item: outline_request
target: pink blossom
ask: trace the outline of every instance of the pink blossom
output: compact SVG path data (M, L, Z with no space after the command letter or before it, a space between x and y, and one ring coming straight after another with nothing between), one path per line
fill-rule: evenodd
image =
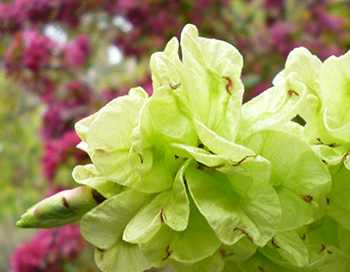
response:
M269 42L272 47L276 49L279 53L286 57L289 53L295 46L292 36L296 31L296 28L292 23L288 22L280 21L272 25L270 32Z
M19 246L11 258L12 272L63 272L63 263L74 261L80 253L86 246L86 242L82 238L80 234L79 226L75 225L68 225L66 226L54 229L40 230L28 243L24 243Z
M82 68L86 63L89 55L91 51L90 40L87 34L82 34L78 36L70 43L64 45L62 49L63 57L64 64L73 69Z

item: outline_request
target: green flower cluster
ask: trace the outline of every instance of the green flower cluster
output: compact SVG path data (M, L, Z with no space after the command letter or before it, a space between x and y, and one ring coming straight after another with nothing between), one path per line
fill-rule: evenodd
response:
M243 59L238 50L226 42L199 37L195 25L186 25L181 36L181 54L178 41L175 37L168 43L164 51L153 54L151 63L154 92L151 98L140 88L131 89L128 95L115 99L99 111L75 124L82 142L77 146L89 154L93 164L75 167L73 174L75 180L89 189L83 194L76 193L68 198L57 195L45 200L45 210L40 203L29 210L17 224L22 227L51 227L70 222L67 213L75 220L83 214L80 223L83 236L96 247L95 256L97 265L104 271L141 271L154 267L162 267L170 263L176 271L232 271L257 272L306 271L316 272L337 271L350 271L350 203L347 199L350 193L350 53L339 58L331 57L323 63L304 48L295 49L289 55L285 68L274 80L274 86L249 102L242 105L244 87L240 79ZM307 123L303 126L293 121L297 115ZM85 198L90 209L87 213L82 204Z

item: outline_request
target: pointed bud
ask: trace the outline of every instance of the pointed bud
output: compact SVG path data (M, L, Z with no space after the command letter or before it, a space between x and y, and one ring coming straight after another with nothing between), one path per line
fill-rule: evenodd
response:
M82 186L77 188L63 191L43 200L29 209L27 211L16 224L18 227L25 228L52 228L72 223L78 221L87 212L105 200L105 198L96 190L86 186Z

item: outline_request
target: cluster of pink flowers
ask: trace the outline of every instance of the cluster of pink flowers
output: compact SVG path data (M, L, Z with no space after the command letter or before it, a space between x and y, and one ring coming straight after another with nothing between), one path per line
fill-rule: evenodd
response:
M76 0L15 0L8 3L0 3L0 32L12 32L20 30L29 24L35 25L54 21L60 22L70 27L75 27L79 25L81 16L88 12L93 11L97 8L101 8L105 9L115 1L111 0L82 0L84 1Z
M153 52L164 47L165 43L173 36L177 36L186 23L195 23L203 35L225 40L236 45L245 57L245 66L243 75L247 88L246 99L253 97L270 86L273 77L281 68L290 49L299 46L307 47L323 59L332 54L340 55L348 49L350 25L349 19L338 15L333 11L335 0L307 1L293 3L300 12L293 14L286 8L292 3L287 0L264 0L257 13L256 1L244 1L247 9L240 10L229 0L222 1L200 0L196 1L186 0L82 0L13 0L12 2L0 3L0 35L3 48L8 48L2 53L1 64L5 67L8 78L23 83L27 90L36 94L47 107L42 119L41 135L44 149L41 165L44 177L50 182L50 189L55 190L60 184L57 175L60 168L87 162L88 158L85 154L74 147L80 141L74 130L74 123L95 111L103 104L121 94L125 94L129 86L142 85L151 95L152 87L149 76L138 82L122 87L111 87L105 90L96 90L81 79L91 62L91 57L94 52L94 45L87 34L78 34L82 17L88 13L103 12L107 19L108 39L122 50L125 57L133 56L139 59L147 57ZM57 246L54 249L44 244L56 239L58 232L42 231L26 246L21 246L15 253L12 263L15 272L38 271L61 271L60 261L73 255ZM58 44L43 33L43 26L49 23L60 23L67 31L69 40ZM81 237L77 234L61 246L75 248L74 254L79 254L78 247L73 246L82 243ZM41 244L42 250L32 250L32 255L28 254L33 243ZM26 270L24 263L28 266L44 270ZM350 11L350 7L344 4L344 10ZM118 17L123 22L118 25ZM32 261L34 266L28 265Z
M89 35L83 34L77 36L74 40L66 44L64 44L61 50L63 59L63 65L72 69L82 69L86 64L89 56L91 52L90 40L88 36Z
M86 247L86 242L79 237L81 236L79 226L75 225L68 225L63 227L54 229L41 230L34 236L31 239L28 243L21 244L11 258L12 272L64 272L64 263L73 262L77 257L82 249Z

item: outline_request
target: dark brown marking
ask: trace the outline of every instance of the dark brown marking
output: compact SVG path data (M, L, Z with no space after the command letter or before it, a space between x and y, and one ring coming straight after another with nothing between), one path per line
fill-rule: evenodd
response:
M186 188L188 187L186 178L182 179L184 180L184 184Z
M317 253L320 254L326 249L326 246L323 244L321 244L321 248L319 252Z
M221 247L219 251L222 257L229 257L234 255L234 253L228 253L223 249Z
M331 144L330 144L327 146L334 148L334 147L338 147L343 146L341 144L333 143Z
M304 233L301 238L303 240L305 240L306 236Z
M299 93L295 92L297 91L292 90L288 90L287 94L289 98L290 97L294 94L294 95L299 96Z
M140 159L141 165L143 162L143 158L141 154L139 153L137 153Z
M258 266L258 268L261 272L265 272L265 270L260 266Z
M319 137L315 139L320 143L317 144L324 144Z
M197 167L195 167L199 170L202 170L208 167L205 166L205 165L199 162L197 162Z
M165 215L163 207L162 207L160 211L160 219L162 224L164 224L165 220L167 220L167 219Z
M310 195L301 195L301 198L307 203L311 202L313 199L314 198Z
M102 153L106 153L106 150L102 149L96 149L97 151Z
M232 230L235 231L239 231L243 233L253 244L254 242L252 238L247 232L245 229L247 227L243 226L242 227L242 228L237 227Z
M173 85L175 84L169 83L170 88L175 89L179 88L181 86L181 82L178 82L180 83Z
M93 190L91 191L93 199L99 204L106 200L106 198L102 195L95 189L91 189Z
M170 256L172 254L173 250L169 250L169 246L170 248L169 244L166 249L166 254L167 254L163 259L162 257L162 261L163 261L167 260Z
M221 77L227 81L226 87L226 91L230 94L228 95L232 95L232 92L231 91L233 87L233 83L231 79L231 78L225 76Z
M237 162L232 163L234 164L230 164L233 166L237 166L244 162L245 160L249 158L254 158L258 156L256 155L249 155L247 156L246 156L239 161Z
M330 205L330 200L327 196L326 198L326 204L329 205Z
M96 248L98 251L103 253L107 251L106 249L102 249L97 247Z
M329 254L332 254L332 251L327 250L328 255Z
M271 242L274 247L278 249L280 249L280 246L277 245L273 237L271 241Z
M67 209L69 209L69 204L65 197L63 196L61 200L62 200L63 206Z
M180 158L176 155L175 154L175 159L178 160Z
M220 168L225 166L225 163L221 163L223 164L218 164L220 165L210 167L211 169L215 169Z
M342 160L343 163L345 163L345 161L350 152L350 149L348 150L347 151L343 157Z
M204 148L204 144L201 142L198 143L198 148Z
M335 143L327 144L323 142L322 141L320 138L315 139L319 142L317 145L326 145L333 148L335 147L339 147L342 145L340 144Z

